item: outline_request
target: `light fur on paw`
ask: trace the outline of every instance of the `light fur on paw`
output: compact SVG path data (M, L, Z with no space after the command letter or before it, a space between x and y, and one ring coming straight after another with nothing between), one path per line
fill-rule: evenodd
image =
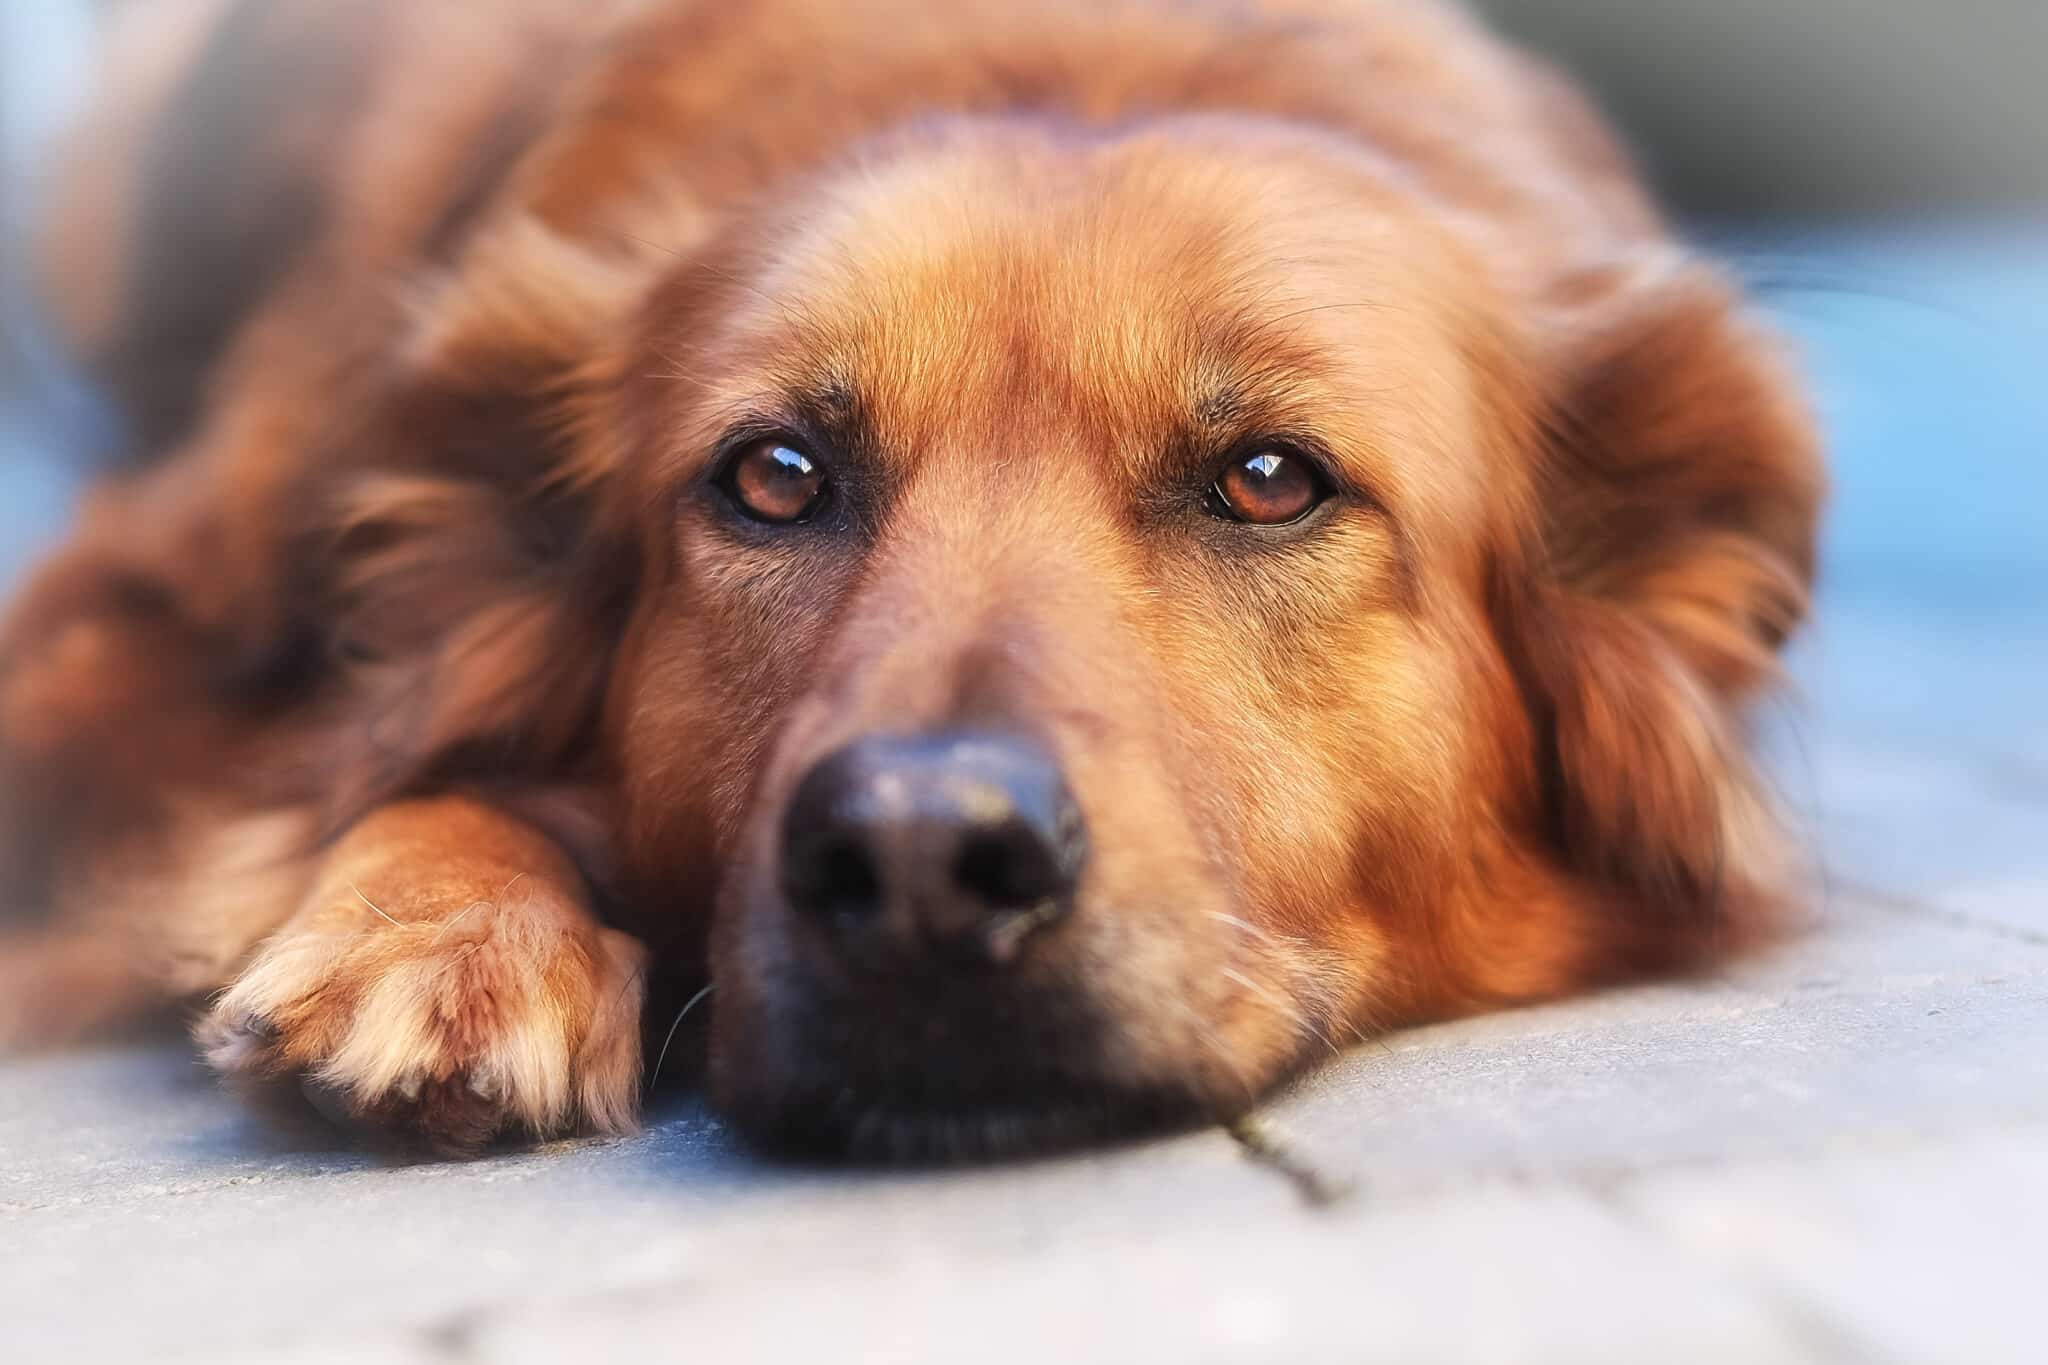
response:
M634 938L596 925L583 910L528 881L495 902L478 902L450 913L412 917L394 907L335 906L327 913L300 917L268 943L200 1023L197 1036L211 1064L230 1077L255 1079L297 1074L356 1118L383 1129L415 1133L442 1151L468 1152L513 1129L539 1138L577 1131L620 1133L634 1128L638 1105L645 950Z

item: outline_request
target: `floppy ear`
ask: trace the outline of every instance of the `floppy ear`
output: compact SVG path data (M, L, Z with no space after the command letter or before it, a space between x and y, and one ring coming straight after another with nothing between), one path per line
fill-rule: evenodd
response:
M1783 872L1773 821L1743 752L1740 705L1774 677L1776 651L1807 609L1823 480L1814 432L1777 345L1740 315L1736 291L1702 265L1664 259L1575 281L1558 322L1527 557L1501 586L1504 634L1535 722L1543 775L1541 810L1565 865L1603 890L1618 912L1659 911L1650 923L1719 933L1777 893ZM1653 933L1648 951L1677 951L1682 934L1659 947Z
M601 499L614 457L612 433L598 415L614 381L612 360L650 273L646 260L571 243L528 217L513 217L484 229L446 279L418 300L414 332L351 446L377 455L350 461L322 496L327 584L339 650L350 666L345 708L356 727L341 743L350 760L338 803L345 808L388 797L410 783L469 762L529 776L560 758L586 730L596 707L634 569L625 540L599 525Z

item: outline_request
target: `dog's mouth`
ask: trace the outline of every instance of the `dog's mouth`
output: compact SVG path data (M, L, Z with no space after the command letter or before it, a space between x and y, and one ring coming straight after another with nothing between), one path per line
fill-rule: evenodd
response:
M786 1075L736 1093L722 1088L723 1108L753 1145L783 1159L904 1165L954 1164L1033 1157L1226 1121L1235 1115L1219 1112L1191 1089L1177 1085L1127 1085L1070 1074L1037 1074L1020 1067L999 1088L980 1092L953 1084L875 1087L827 1073Z
M1229 1120L1235 1113L1202 1090L1193 1073L1138 1074L1115 1024L1080 990L1046 983L1025 991L997 979L926 983L919 991L877 990L872 983L777 973L773 989L723 982L713 998L709 1081L718 1107L754 1146L782 1158L906 1164L941 1164L1019 1158Z
M1184 1091L1168 1090L1071 1092L969 1107L910 1103L888 1098L863 1098L844 1088L834 1091L814 1090L785 1096L759 1124L740 1119L742 1129L761 1150L789 1159L908 1165L958 1164L1033 1157L1222 1121Z

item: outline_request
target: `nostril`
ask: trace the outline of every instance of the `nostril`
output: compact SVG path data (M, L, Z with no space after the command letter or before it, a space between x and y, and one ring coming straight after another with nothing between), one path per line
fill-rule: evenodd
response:
M792 849L785 865L785 895L793 906L811 914L861 916L873 913L881 904L882 882L871 852L862 840L849 836L823 836L804 841Z
M992 909L1017 909L1029 907L1064 892L1066 880L1055 854L1037 832L1021 824L1015 823L973 834L963 841L953 865L953 883Z
M779 885L789 909L831 931L832 942L855 965L909 962L922 953L975 966L1009 962L1025 938L1069 913L1088 850L1082 819L1055 763L1037 747L1005 736L949 732L917 736L869 735L823 757L799 781L782 816Z

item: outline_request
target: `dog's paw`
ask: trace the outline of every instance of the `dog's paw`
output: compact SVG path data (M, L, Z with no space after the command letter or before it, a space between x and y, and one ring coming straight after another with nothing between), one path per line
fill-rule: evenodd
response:
M394 1133L417 1135L442 1152L469 1153L509 1130L542 1137L577 1131L619 1133L633 1128L638 1104L645 950L635 939L595 925L581 909L531 887L524 895L416 917L391 904L368 918L346 905L297 921L266 946L199 1024L198 1038L211 1064L231 1078L261 1079L298 1074L319 1107Z

